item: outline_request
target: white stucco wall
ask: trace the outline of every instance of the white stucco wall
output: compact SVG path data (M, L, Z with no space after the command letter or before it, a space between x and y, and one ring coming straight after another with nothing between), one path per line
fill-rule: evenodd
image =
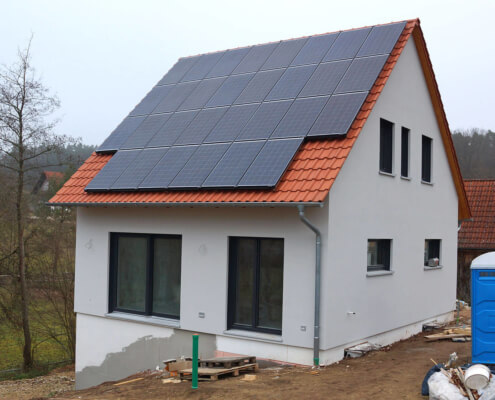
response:
M407 44L365 125L329 194L329 229L328 242L330 258L323 273L322 298L323 322L322 349L328 349L445 313L455 308L457 224L458 200L439 130L412 37ZM391 267L394 275L367 277L367 239L392 239ZM380 117L395 123L394 144L394 177L379 174L379 135ZM433 139L432 185L421 183L421 138L423 134ZM423 265L424 243L425 238L441 239L441 269L425 271ZM401 126L410 128L410 181L400 178ZM356 315L347 315L350 310Z

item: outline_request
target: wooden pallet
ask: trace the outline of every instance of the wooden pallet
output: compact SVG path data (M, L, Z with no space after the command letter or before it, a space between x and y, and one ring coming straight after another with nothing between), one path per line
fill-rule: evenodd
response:
M199 366L205 368L215 368L219 367L224 368L231 368L233 367L256 363L256 357L248 356L244 357L240 356L241 357L220 357L209 359L203 359L199 361Z
M228 368L210 368L202 367L198 368L198 380L206 380L213 381L218 380L219 376L232 374L232 376L239 376L241 371L246 371L251 370L255 372L258 371L258 363L252 363L239 366ZM192 379L192 368L179 371L179 375L180 379Z

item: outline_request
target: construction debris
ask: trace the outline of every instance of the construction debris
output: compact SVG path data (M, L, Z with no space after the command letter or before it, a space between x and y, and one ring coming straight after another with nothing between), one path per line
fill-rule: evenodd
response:
M241 381L253 381L257 379L256 375L249 374L245 374L241 379Z
M360 357L369 352L374 350L378 350L382 347L381 346L367 342L364 342L357 345L344 349L344 358L356 358Z
M164 384L168 384L172 383L174 384L181 383L181 380L177 378L169 378L165 379L162 379L162 383Z
M459 339L463 339L462 341L467 341L471 340L471 336L472 332L471 330L471 326L466 326L462 327L455 327L445 328L443 332L435 334L430 335L426 335L425 338L428 341L433 341L451 339L451 340L460 341Z

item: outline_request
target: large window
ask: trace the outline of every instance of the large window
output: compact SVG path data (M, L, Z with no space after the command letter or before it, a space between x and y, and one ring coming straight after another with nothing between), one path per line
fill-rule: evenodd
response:
M410 135L410 131L408 128L402 127L401 134L401 177L409 177L409 149Z
M423 135L422 138L422 182L432 182L431 176L432 172L432 139L428 137Z
M441 240L437 239L426 239L424 249L424 266L435 267L440 265L440 254Z
M368 239L367 262L367 269L369 272L374 271L378 271L382 270L386 271L390 270L391 250L391 239Z
M391 174L393 171L393 136L394 124L384 119L380 119L380 171Z
M228 316L228 328L242 329L280 334L282 326L283 272L283 263L284 243L282 239L231 237L229 241L229 293Z
M153 315L178 319L180 314L181 248L181 236L111 233L110 287L110 312L118 311L144 315Z

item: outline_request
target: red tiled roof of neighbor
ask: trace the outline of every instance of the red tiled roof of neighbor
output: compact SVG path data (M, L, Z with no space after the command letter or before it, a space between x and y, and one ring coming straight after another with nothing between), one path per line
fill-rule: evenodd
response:
M302 144L277 186L272 190L249 189L225 190L181 190L121 192L85 192L84 188L109 160L112 155L98 154L94 153L66 183L49 202L53 204L88 205L163 204L186 204L271 203L320 203L324 201L329 191L376 102L409 38L414 35L417 50L425 55L421 60L426 79L432 77L433 86L427 81L435 108L442 108L437 113L437 117L447 151L451 153L449 161L459 197L459 218L469 218L469 210L455 153L447 123L422 34L419 25L419 19L409 20L369 94L345 137L310 140Z
M472 220L463 222L458 237L458 247L465 249L490 249L495 250L495 180L466 180L465 183L466 192L472 213Z

